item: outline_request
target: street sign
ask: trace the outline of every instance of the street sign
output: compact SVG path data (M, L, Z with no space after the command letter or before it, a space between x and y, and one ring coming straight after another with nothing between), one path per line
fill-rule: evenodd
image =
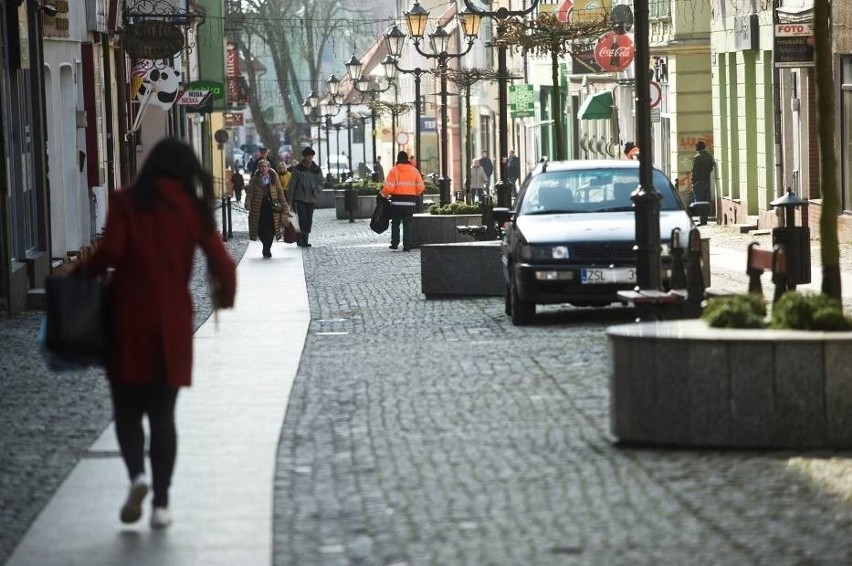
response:
M655 81L650 81L650 108L654 108L659 105L662 99L662 93L660 85Z
M409 140L409 136L407 132L401 132L396 135L397 136L396 140L399 145L403 145L407 144Z

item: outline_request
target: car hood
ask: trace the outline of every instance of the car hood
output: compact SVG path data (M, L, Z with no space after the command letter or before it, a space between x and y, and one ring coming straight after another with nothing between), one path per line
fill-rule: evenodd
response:
M581 242L620 241L635 241L635 213L631 211L616 212L562 214L521 215L517 217L516 224L527 243ZM693 225L686 211L660 211L660 236L663 241L668 241L672 230L678 226L686 238Z

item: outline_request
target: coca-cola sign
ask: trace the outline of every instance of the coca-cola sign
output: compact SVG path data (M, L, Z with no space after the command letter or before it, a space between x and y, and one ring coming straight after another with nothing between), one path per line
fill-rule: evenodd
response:
M628 35L611 32L601 37L598 41L594 49L594 56L597 63L603 70L613 72L619 72L624 70L632 63L635 53L635 48L633 42Z

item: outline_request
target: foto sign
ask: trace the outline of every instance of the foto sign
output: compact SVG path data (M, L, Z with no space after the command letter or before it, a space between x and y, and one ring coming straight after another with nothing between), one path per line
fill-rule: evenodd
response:
M806 67L814 65L814 48L813 25L809 23L786 23L774 25L774 59L776 67Z

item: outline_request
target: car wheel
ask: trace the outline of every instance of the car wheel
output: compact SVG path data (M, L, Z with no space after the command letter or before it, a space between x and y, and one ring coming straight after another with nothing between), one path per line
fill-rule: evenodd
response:
M516 326L520 326L530 324L535 317L536 307L535 303L527 301L521 300L518 295L517 286L511 285L511 317L512 323Z
M512 313L511 287L507 282L506 282L504 293L504 297L505 309L504 307L505 314L510 316Z

